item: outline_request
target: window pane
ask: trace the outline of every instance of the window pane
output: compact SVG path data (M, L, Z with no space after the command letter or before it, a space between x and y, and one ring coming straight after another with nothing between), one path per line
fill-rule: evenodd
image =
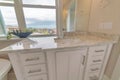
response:
M23 0L23 4L27 4L40 5L50 5L55 6L55 0L33 0L35 1L31 0Z
M13 7L4 7L0 6L0 9L2 14L1 14L3 18L3 21L5 25L5 27L7 31L15 29L18 29L18 25L16 17L15 12Z
M56 10L54 9L44 9L38 8L40 9L34 8L24 8L24 13L26 22L27 28L33 28L37 31L35 32L39 32L41 34L49 34L47 35L52 34L56 34Z
M15 2L13 1L15 0L0 0L0 2L11 3Z

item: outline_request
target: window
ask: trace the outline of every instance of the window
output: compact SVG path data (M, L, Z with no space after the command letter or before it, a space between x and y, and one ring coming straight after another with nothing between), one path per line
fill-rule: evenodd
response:
M33 0L35 1L31 0L23 0L23 4L27 4L38 5L44 5L55 6L55 0Z
M1 15L3 18L4 26L7 32L8 31L11 29L17 29L18 27L18 25L15 12L14 7L6 7L0 6L1 14Z
M0 0L0 2L7 3L14 3L14 0Z
M56 19L57 13L56 14L57 10L57 4L56 0L33 0L35 1L31 0L0 0L0 7L1 15L3 18L4 26L0 26L0 27L4 27L5 31L6 32L18 29L24 30L30 28L34 29L35 33L34 31L33 35L56 35L57 29L56 31L57 27L57 17Z
M55 9L51 9L37 8L26 8L22 9L24 10L25 19L26 23L26 27L29 28L33 28L38 32L39 32L44 35L45 34L54 34L53 30L56 30L56 13ZM45 32L42 32L43 31Z

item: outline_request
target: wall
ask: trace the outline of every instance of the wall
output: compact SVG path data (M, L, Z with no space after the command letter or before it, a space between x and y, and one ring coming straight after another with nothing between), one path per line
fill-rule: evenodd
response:
M113 72L113 74L111 80L120 80L120 55L117 62L117 63Z
M110 57L109 58L106 68L105 73L105 75L111 79L113 74L113 72L115 68L116 63L120 54L120 39L119 42L113 46Z
M89 27L89 31L92 32L98 32L112 34L120 34L120 9L119 11L120 4L120 0L92 0L92 4L90 16Z
M76 23L75 27L76 31L87 31L88 29L89 18L91 5L91 0L77 0L77 4L76 13Z

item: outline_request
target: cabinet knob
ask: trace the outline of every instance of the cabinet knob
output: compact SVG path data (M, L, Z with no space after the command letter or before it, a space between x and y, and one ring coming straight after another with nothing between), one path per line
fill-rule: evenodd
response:
M41 69L36 69L38 70L29 70L28 73L30 73L41 72Z
M104 52L104 50L95 50L95 52Z
M96 60L93 60L93 62L102 62L102 60L100 59Z
M28 62L27 61L39 60L41 58L37 57L32 57L34 58L28 58L24 61Z

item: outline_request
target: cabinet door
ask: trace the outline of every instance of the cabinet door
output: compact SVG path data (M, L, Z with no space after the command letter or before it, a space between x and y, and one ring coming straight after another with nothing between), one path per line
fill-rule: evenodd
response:
M66 51L60 52L56 52L56 62L57 76L57 80L83 80L82 77L83 75L84 65L83 61L84 62L83 60L85 60L85 54L87 50L73 50L71 51Z

